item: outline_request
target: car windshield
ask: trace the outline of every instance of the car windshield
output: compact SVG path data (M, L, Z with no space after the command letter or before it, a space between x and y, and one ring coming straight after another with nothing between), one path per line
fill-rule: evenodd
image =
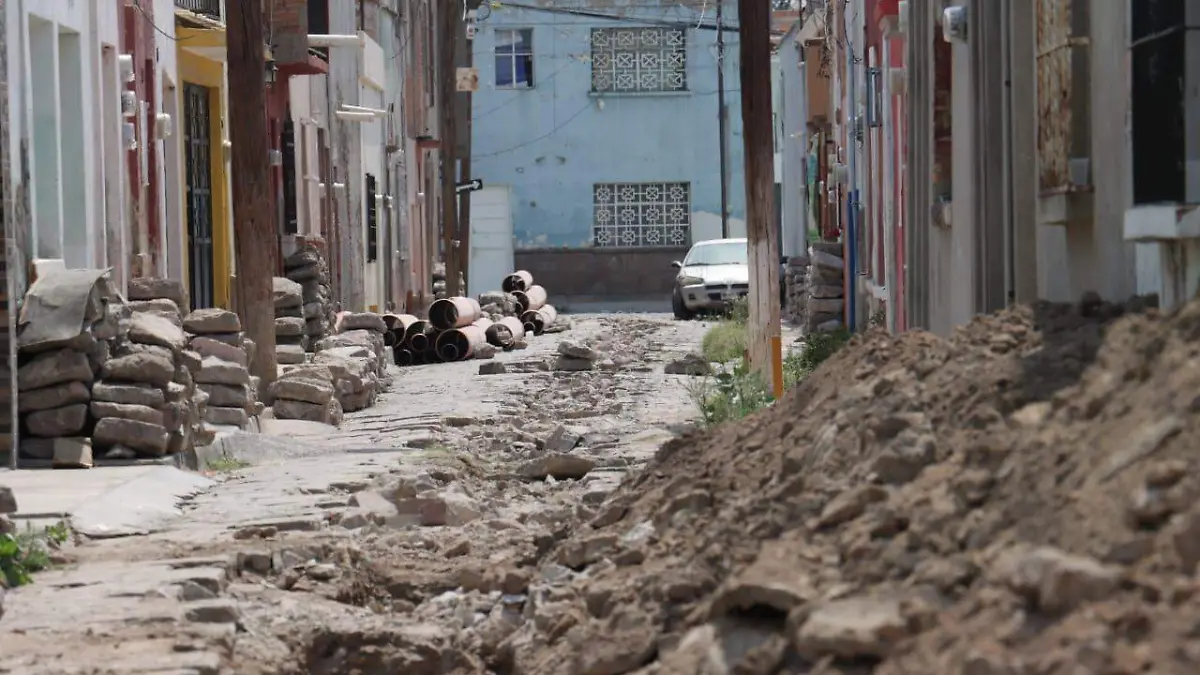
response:
M748 264L748 251L746 242L729 242L716 244L699 245L692 248L684 262L684 266L697 266L737 264L744 265Z

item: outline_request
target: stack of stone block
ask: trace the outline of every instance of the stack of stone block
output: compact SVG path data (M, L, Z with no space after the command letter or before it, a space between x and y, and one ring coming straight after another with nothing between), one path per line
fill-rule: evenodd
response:
M276 358L279 365L304 364L311 340L306 332L308 324L305 317L302 285L286 278L276 277L274 281L273 294L275 317Z
M282 368L279 378L268 388L275 418L311 421L337 426L342 422L343 410L339 398L335 396L336 378L328 367L321 365L307 364Z
M785 319L794 325L799 326L806 325L808 293L808 277L810 262L810 258L806 255L789 257L784 272L784 309Z
M836 330L844 326L844 281L845 267L842 243L814 243L810 248L810 265L808 275L808 296L806 306L805 328L808 332Z
M327 336L334 321L335 308L331 297L328 265L321 246L316 242L306 241L299 250L286 258L284 264L286 278L300 285L302 303L299 315L305 322L304 334L307 338L304 344L307 351L311 351L316 342Z
M250 425L250 418L262 412L257 395L259 387L258 378L251 377L249 369L254 357L255 345L242 334L239 316L227 310L214 308L193 311L184 320L183 325L189 336L189 345L201 358L194 380L209 398L202 418L210 425L236 427L244 430Z

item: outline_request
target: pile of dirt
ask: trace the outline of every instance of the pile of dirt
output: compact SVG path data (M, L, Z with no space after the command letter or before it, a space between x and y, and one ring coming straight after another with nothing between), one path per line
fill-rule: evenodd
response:
M588 525L576 528L540 560L522 597L521 618L498 613L463 634L492 671L514 675L657 673L836 673L1005 675L1072 673L1200 673L1200 588L1192 576L1200 556L1200 456L1200 301L1166 317L1135 300L1119 306L1088 299L1075 306L1040 304L978 318L946 340L924 333L862 335L776 405L738 424L669 443L643 472L625 482Z

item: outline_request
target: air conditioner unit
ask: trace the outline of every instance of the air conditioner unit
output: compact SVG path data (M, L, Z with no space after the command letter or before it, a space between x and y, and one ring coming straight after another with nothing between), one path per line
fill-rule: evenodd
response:
M123 91L121 94L121 109L123 117L132 117L136 116L138 108L138 101L136 92L132 91Z

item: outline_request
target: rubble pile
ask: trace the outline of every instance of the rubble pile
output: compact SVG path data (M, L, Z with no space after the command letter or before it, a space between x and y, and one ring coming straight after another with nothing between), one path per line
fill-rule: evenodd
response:
M285 278L300 285L302 303L299 317L304 319L305 325L303 334L307 339L305 343L307 351L312 351L318 341L329 335L334 322L335 308L332 298L328 265L324 251L323 242L310 240L304 243L302 248L284 260ZM277 318L281 316L277 303ZM285 316L294 316L293 312ZM292 289L288 287L289 294Z
M189 345L191 350L200 355L201 359L193 379L201 390L209 396L202 418L209 424L246 429L262 409L258 396L260 385L258 378L250 375L249 367L253 360L255 344L243 335L239 317L231 311L214 308L195 310L186 316L182 325L190 336Z
M335 390L338 380L327 366L308 364L283 368L278 379L269 386L268 392L275 418L303 420L328 424L336 426L341 424L344 411Z
M447 297L446 271L446 267L445 263L440 262L434 264L431 276L433 293L435 299L442 299Z
M806 298L803 298L803 326L807 332L836 330L844 326L844 261L842 243L812 243L809 252L810 265L806 278ZM800 301L797 306L799 312Z
M738 423L667 442L647 467L579 513L585 520L573 528L563 525L529 559L495 571L494 579L520 578L509 614L496 610L466 631L465 639L494 671L535 675L567 672L688 674L705 672L804 673L1079 673L1197 672L1200 662L1194 575L1200 562L1200 459L1194 451L1200 432L1195 406L1200 300L1165 318L1136 299L1119 306L1088 298L1074 306L1041 304L979 317L946 340L924 333L861 335L773 406Z
M808 255L788 257L784 273L784 319L796 326L805 326L807 322L808 288L808 276L811 260Z
M302 285L286 278L276 277L273 281L273 295L275 319L276 356L278 364L283 365L301 364L305 362L310 343Z

